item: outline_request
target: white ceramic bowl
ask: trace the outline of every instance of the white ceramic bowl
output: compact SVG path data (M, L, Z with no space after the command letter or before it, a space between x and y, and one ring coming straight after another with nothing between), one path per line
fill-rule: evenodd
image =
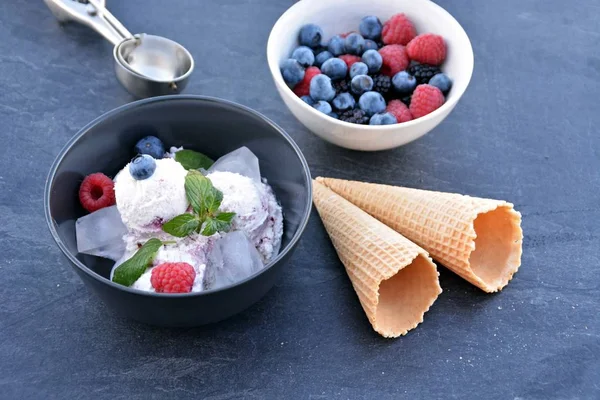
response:
M267 60L276 86L283 100L294 116L310 130L323 139L344 148L367 151L385 150L406 144L424 135L437 126L454 108L468 86L473 70L473 51L468 37L461 25L445 10L429 0L300 0L283 14L275 24L270 34L267 47ZM428 115L406 123L383 126L372 126L347 123L327 116L306 104L289 89L282 77L280 70L281 63L290 56L294 48L298 46L297 37L301 26L308 23L315 23L324 29L324 44L334 35L358 29L360 21L366 15L376 15L384 22L393 15L400 12L405 13L413 22L419 34L429 32L439 34L445 38L447 45L447 58L441 69L452 79L453 85L444 105Z

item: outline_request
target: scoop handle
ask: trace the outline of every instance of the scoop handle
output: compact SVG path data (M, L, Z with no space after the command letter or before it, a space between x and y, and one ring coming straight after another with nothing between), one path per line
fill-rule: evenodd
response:
M62 23L73 21L89 26L114 45L116 45L124 39L133 36L129 32L104 6L104 0L88 0L88 4L84 4L73 0L44 0L47 5L58 20Z

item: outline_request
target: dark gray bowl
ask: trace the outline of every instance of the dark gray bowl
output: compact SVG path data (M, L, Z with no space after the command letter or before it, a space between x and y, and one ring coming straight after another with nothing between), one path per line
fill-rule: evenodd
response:
M47 222L52 236L81 279L117 313L145 323L163 326L196 326L222 320L245 309L260 299L271 288L295 249L308 221L311 209L312 189L309 168L299 148L283 130L261 114L243 106L215 98L179 95L152 98L128 104L106 113L89 124L70 140L58 156L51 169L46 183L44 203ZM260 161L261 173L271 184L282 206L284 214L284 232L282 250L262 271L235 285L199 293L166 295L142 292L113 283L108 278L113 261L77 253L74 222L85 213L78 201L78 189L83 177L91 173L102 172L112 177L131 159L133 146L141 137L151 134L158 136L169 146L174 145L201 151L216 158L241 146L246 146L256 154Z

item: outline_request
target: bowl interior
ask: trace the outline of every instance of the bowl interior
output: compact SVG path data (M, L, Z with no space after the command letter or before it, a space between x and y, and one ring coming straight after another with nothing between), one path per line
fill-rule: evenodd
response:
M246 146L258 156L262 176L268 180L282 206L284 215L284 235L280 255L271 261L270 266L287 252L291 244L298 239L309 217L311 205L311 182L307 164L297 146L281 129L259 114L242 106L221 100L197 96L166 96L131 103L102 116L87 126L67 144L55 163L48 180L46 198L47 215L55 238L66 255L80 267L85 267L107 279L114 261L77 253L75 230L75 220L86 214L78 200L78 188L85 175L96 172L103 172L112 178L134 156L133 147L138 140L147 135L154 135L162 139L166 147L178 146L202 152L215 159L242 146Z
M419 33L435 33L444 37L447 45L447 58L441 68L453 81L453 87L447 97L444 108L452 107L462 95L468 86L473 68L473 51L468 37L458 22L445 10L429 0L303 0L296 3L282 15L273 28L269 38L267 53L270 69L278 86L285 86L279 67L284 60L289 58L294 48L298 46L297 38L300 28L307 23L314 23L322 27L324 34L324 44L334 35L351 31L358 31L359 23L364 16L374 15L384 22L396 13L404 13L411 19ZM335 122L339 122L320 114L317 110L313 110L315 115ZM287 90L287 95L296 97L291 90ZM402 124L389 126L394 127L406 126ZM298 104L303 103L299 98Z

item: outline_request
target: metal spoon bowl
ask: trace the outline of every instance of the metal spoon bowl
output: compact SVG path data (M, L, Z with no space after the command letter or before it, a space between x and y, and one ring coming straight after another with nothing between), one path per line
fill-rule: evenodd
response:
M113 51L116 75L119 82L133 94L140 98L168 94L180 93L187 85L188 79L194 68L194 62L190 53L181 45L163 37L145 34L139 34L132 38L126 39L117 44Z
M105 8L104 0L87 0L86 5L74 0L44 0L60 22L75 21L90 26L115 46L113 52L116 76L120 83L133 95L140 98L180 93L185 87L194 68L194 61L192 55L181 45L171 40L159 36L143 34L133 35Z

